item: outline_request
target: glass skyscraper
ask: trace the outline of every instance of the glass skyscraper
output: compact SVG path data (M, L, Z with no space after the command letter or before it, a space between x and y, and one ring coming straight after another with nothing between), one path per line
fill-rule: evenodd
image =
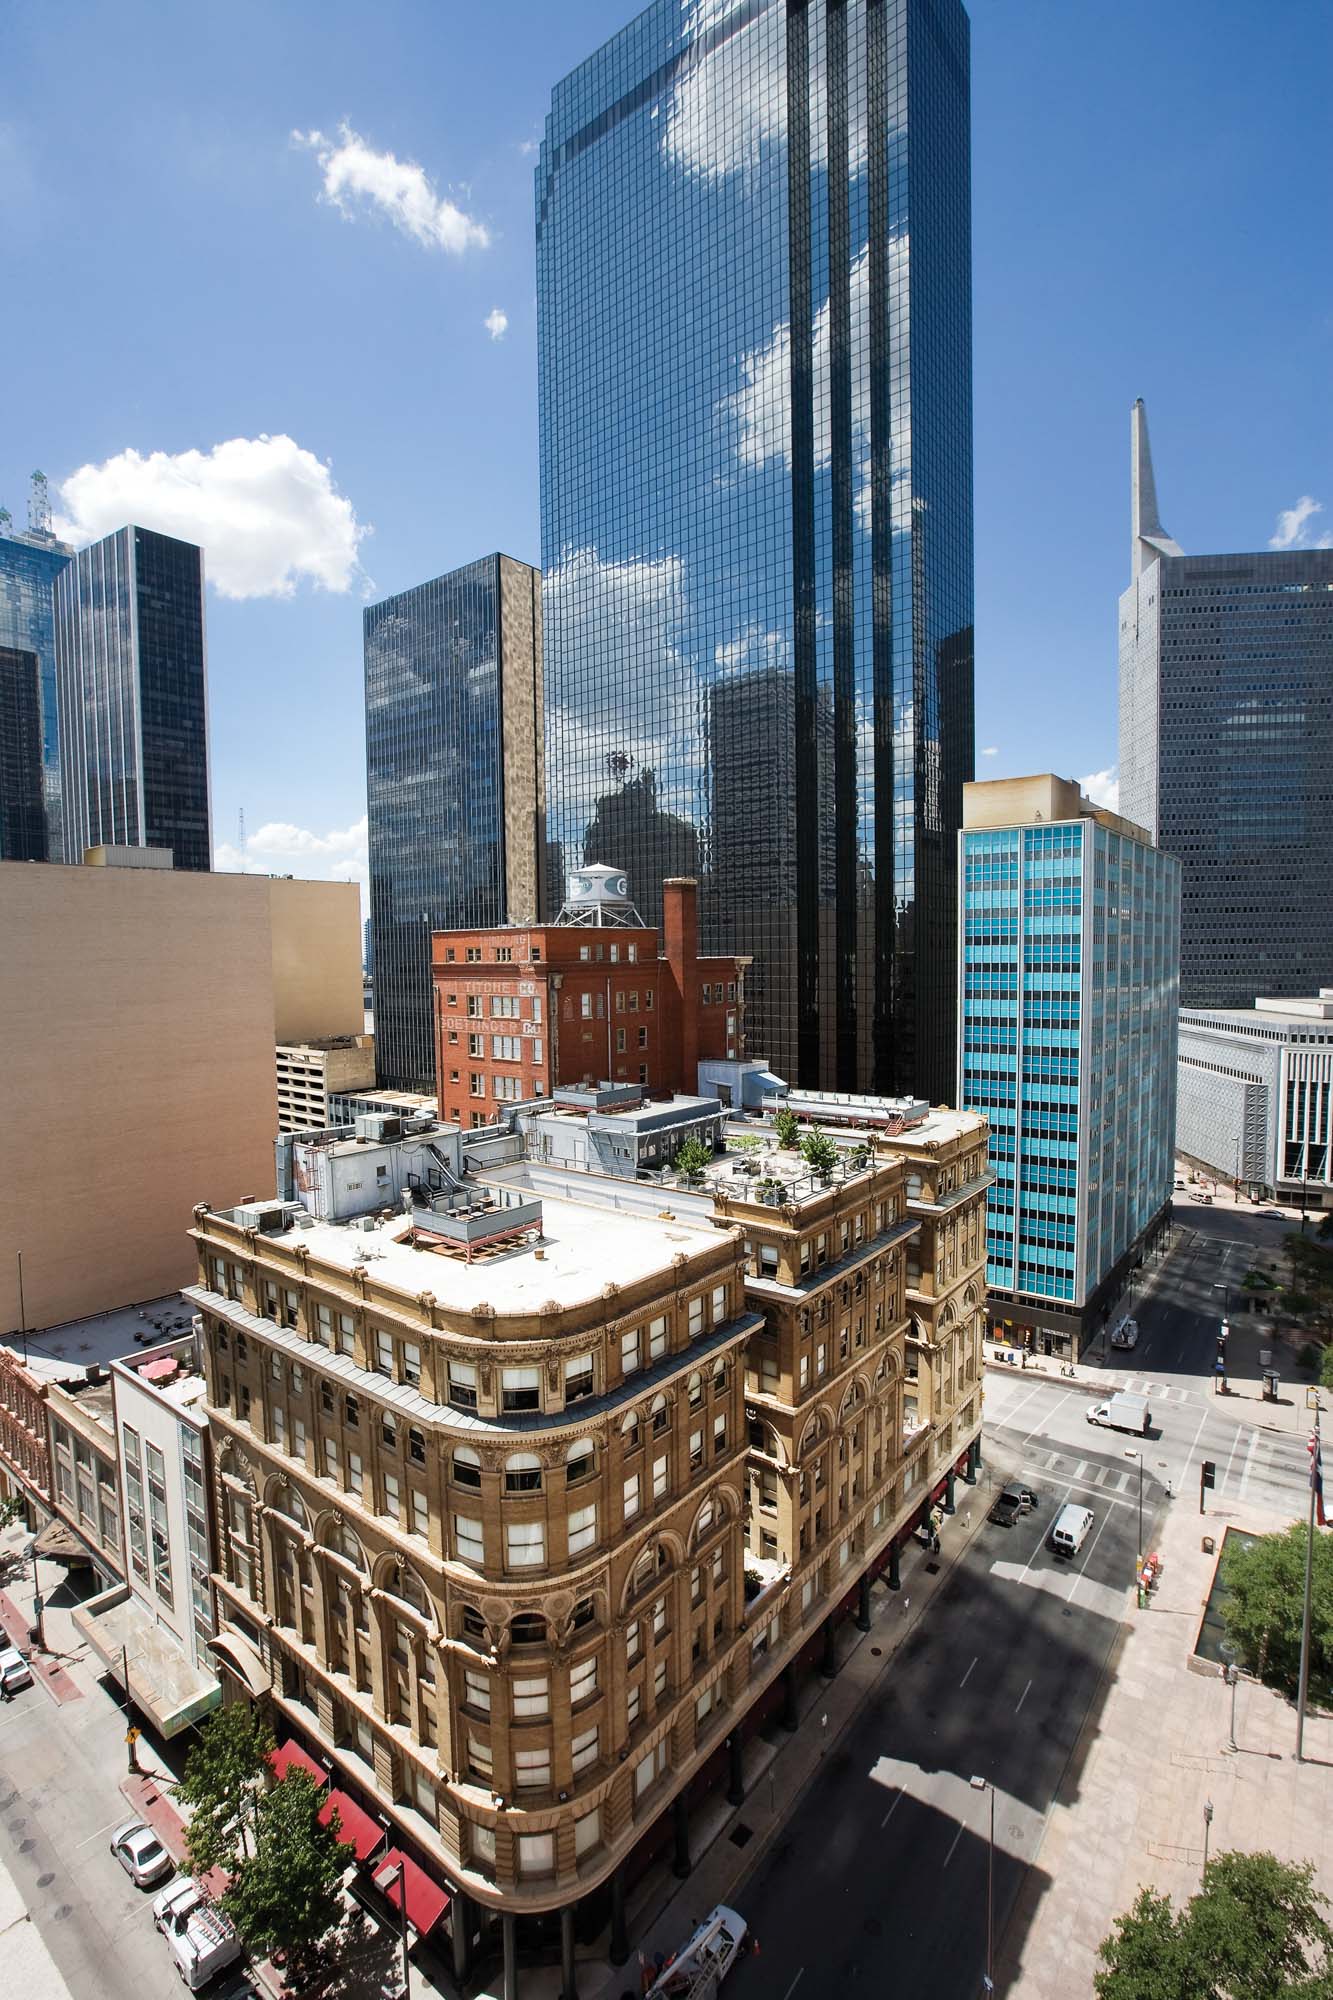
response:
M364 626L370 892L377 1072L382 1086L422 1091L436 1088L429 936L433 930L486 927L536 919L545 857L541 725L542 683L541 579L531 566L497 553L366 608Z
M202 552L196 545L129 525L76 553L55 581L54 601L65 860L78 863L86 847L98 844L169 848L177 869L206 870L211 866Z
M604 861L625 869L644 915L660 921L660 881L674 871L699 876L703 949L748 952L747 1040L794 1082L947 1096L954 1055L956 836L973 753L969 21L956 0L659 0L555 88L536 179L540 406L549 818L566 865Z
M48 857L48 839L43 786L41 689L39 663L34 652L0 646L0 859L45 861Z
M1189 557L1164 532L1159 521L1143 404L1138 402L1132 416L1132 581L1120 600L1120 807L1183 863L1181 998L1186 1007L1247 1010L1257 997L1298 997L1333 984L1333 901L1327 883L1333 834L1333 549Z
M70 560L70 551L48 534L7 535L0 524L0 647L33 654L36 658L39 684L43 800L47 826L46 855L55 861L63 857L60 803L60 766L57 703L53 585Z
M1075 784L1046 777L972 785L968 790L961 846L959 1104L989 1117L995 1182L988 1201L987 1273L993 1317L1034 1333L1043 1350L1077 1354L1099 1326L1148 1234L1161 1224L1173 1192L1181 864L1153 847L1141 829L1082 800Z

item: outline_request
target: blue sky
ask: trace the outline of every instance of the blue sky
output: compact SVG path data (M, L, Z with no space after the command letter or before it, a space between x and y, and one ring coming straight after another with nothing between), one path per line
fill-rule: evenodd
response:
M253 865L358 877L364 871L361 604L492 550L539 557L531 157L552 84L631 15L617 0L495 0L485 9L448 0L271 0L6 3L0 27L0 255L7 306L0 378L0 498L21 522L30 469L47 471L60 515L97 533L134 517L206 543L215 840L233 847L243 806ZM1333 289L1327 163L1333 9L1319 1L973 0L978 775L1047 767L1078 776L1108 771L1116 756L1116 599L1128 576L1128 409L1146 397L1164 522L1186 551L1262 547L1282 531L1310 541L1333 532Z

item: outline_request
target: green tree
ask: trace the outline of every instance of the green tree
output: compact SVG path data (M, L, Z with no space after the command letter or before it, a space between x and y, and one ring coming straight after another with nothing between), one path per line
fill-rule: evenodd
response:
M14 1495L6 1499L0 1499L0 1533L24 1517L25 1511L24 1502L20 1496Z
M1320 1371L1320 1383L1326 1388L1333 1389L1333 1341L1325 1346L1322 1352Z
M798 1143L800 1130L798 1118L790 1109L783 1107L775 1114L774 1127L779 1146L785 1149L794 1149Z
M1267 1684L1293 1697L1297 1693L1307 1528L1298 1521L1284 1532L1249 1539L1249 1546L1229 1536L1221 1572L1225 1592L1220 1609L1229 1636L1238 1649L1242 1663ZM1324 1704L1333 1701L1333 1538L1317 1533L1314 1548L1309 1689L1312 1699Z
M1098 1951L1105 1968L1094 1976L1098 2000L1276 2000L1283 1994L1304 2000L1333 2000L1333 1932L1321 1914L1327 1900L1313 1888L1314 1869L1308 1864L1285 1864L1270 1853L1227 1852L1211 1861L1201 1889L1178 1914L1167 1897L1142 1889L1131 1911L1119 1918Z
M253 1852L258 1836L261 1798L272 1777L273 1738L262 1716L243 1702L233 1702L216 1711L201 1728L198 1742L189 1754L177 1797L191 1812L186 1835L190 1868L199 1875L217 1866L235 1875L245 1854Z
M684 1139L676 1151L673 1164L677 1173L683 1176L692 1176L703 1172L711 1162L713 1156L711 1148L692 1133Z
M1289 1232L1284 1240L1292 1281L1284 1294L1284 1306L1295 1316L1305 1318L1326 1333L1333 1332L1333 1250L1298 1232Z
M339 1841L340 1823L335 1809L324 1825L318 1819L323 1795L308 1772L296 1766L260 1798L254 1851L241 1859L235 1878L221 1900L247 1947L268 1956L281 1951L295 1966L340 1920L343 1911L338 1888L349 1861L349 1849Z
M838 1150L835 1144L822 1133L812 1132L801 1142L800 1151L814 1174L831 1174L838 1163Z

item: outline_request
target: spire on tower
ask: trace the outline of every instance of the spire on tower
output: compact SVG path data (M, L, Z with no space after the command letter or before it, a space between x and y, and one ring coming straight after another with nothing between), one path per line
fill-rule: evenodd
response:
M1131 421L1131 503L1132 517L1131 574L1137 576L1160 556L1181 556L1185 553L1163 528L1159 516L1144 402L1140 397L1134 404Z

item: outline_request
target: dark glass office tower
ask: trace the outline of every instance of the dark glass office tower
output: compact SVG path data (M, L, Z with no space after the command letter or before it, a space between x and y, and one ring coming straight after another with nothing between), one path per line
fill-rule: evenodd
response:
M1305 997L1333 984L1333 898L1329 893L1328 860L1333 834L1333 549L1189 556L1166 533L1159 518L1144 407L1140 400L1132 414L1132 581L1120 600L1120 810L1182 861L1181 1006L1199 1009L1249 1009L1257 997Z
M206 870L211 866L206 710L206 673L202 552L197 546L135 526L128 526L78 552L56 580L54 598L65 860L79 862L86 847L100 844L167 847L179 869Z
M700 879L704 949L752 953L746 1040L792 1079L845 1089L919 1090L938 1100L953 1091L957 842L963 782L973 775L969 20L955 0L659 0L555 89L536 179L549 820L567 863L608 861L627 870L644 913L659 917L660 880L686 856Z
M541 580L535 568L495 554L371 606L364 613L369 856L377 1073L382 1086L427 1092L435 1089L430 932L536 920L544 859Z
M60 768L57 714L53 585L70 560L70 552L47 532L29 530L27 535L5 532L5 523L0 520L0 646L34 655L38 664L43 801L47 825L46 853L50 859L59 860L63 852L60 806Z
M0 646L0 859L45 861L48 857L47 828L43 794L42 715L39 662L34 652Z

